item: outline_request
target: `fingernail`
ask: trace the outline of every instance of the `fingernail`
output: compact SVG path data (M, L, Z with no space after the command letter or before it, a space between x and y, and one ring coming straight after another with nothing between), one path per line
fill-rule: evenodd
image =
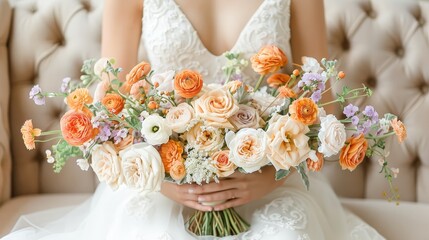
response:
M204 200L204 197L198 197L198 202L204 202L205 198Z
M192 194L193 192L194 194L195 190L191 188L189 190L188 188L188 193Z

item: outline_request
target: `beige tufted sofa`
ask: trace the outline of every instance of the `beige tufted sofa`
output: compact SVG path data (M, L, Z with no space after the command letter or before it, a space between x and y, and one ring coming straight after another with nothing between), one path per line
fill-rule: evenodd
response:
M337 193L342 197L343 204L377 229L388 239L429 239L429 235L426 230L429 226L429 140L429 131L425 124L429 115L429 21L429 2L406 0L325 0L331 57L339 59L342 69L347 72L347 85L358 86L363 83L373 88L375 96L359 104L373 104L381 113L391 112L399 116L408 127L409 138L401 145L392 140L388 145L391 149L389 159L392 165L400 168L400 177L394 182L399 188L402 201L399 207L382 199L382 192L388 189L384 180L378 173L377 159L369 159L354 173L341 172L335 164L327 164L325 172ZM81 62L85 59L99 56L102 0L12 0L10 6L6 0L0 0L0 237L10 230L19 215L52 207L77 204L88 198L95 188L97 183L93 175L82 171L73 163L68 164L61 175L54 174L44 158L44 151L49 145L40 145L36 151L26 151L22 143L19 131L21 125L27 118L32 118L37 127L44 129L55 127L61 114L65 109L61 101L48 101L48 107L36 107L28 98L28 93L33 84L38 84L44 89L57 90L63 77L79 78ZM144 52L141 48L140 57L144 58ZM336 86L337 91L342 87Z

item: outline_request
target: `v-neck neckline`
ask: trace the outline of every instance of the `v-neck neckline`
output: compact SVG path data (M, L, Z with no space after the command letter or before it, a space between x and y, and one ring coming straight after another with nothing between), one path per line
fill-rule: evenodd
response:
M246 23L245 25L239 34L233 46L228 50L226 50L219 55L214 54L211 50L210 51L202 41L197 31L186 15L175 1L176 0L170 0L175 7L185 20L185 21L191 28L196 35L198 42L205 51L213 57L217 58L222 57L224 52L228 51L233 52L236 50L237 46L241 40L242 37L250 24L263 8L265 3L268 0L264 0L252 15Z

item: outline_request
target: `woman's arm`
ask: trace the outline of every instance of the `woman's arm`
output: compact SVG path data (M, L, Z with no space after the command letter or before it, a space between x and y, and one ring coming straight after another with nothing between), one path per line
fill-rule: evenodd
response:
M102 27L102 46L101 55L104 57L111 57L117 60L116 66L120 66L123 70L122 74L120 74L120 78L124 81L126 73L130 71L132 67L136 65L138 60L138 50L141 34L142 26L143 0L127 0L126 2L118 0L106 0L104 7Z

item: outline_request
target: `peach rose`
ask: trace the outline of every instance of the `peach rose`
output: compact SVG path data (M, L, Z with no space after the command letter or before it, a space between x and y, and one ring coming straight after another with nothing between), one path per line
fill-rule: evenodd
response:
M324 164L324 161L323 154L319 152L316 152L317 160L318 161L314 161L310 159L307 159L307 167L310 171L317 172L321 170Z
M278 88L281 86L285 85L289 82L290 78L290 76L286 74L280 73L274 73L276 74L272 74L269 78L268 76L267 83L268 85L273 88Z
M150 64L144 61L142 61L142 62L133 67L131 71L126 75L126 80L124 84L122 86L120 90L123 93L127 94L130 92L132 85L136 83L144 77L148 75L151 70L151 68Z
M312 158L312 154L314 151L310 149L308 142L310 137L306 136L309 131L309 127L300 122L295 120L287 115L283 116L275 113L274 116L270 119L267 131L268 141L268 158L276 169L276 170L283 169L288 170L292 167L295 167L308 158Z
M32 120L27 120L21 128L21 132L23 140L25 145L28 150L32 150L35 149L35 137L40 136L42 131L40 130L42 129L34 128L33 127Z
M390 121L391 125L395 133L396 134L399 141L401 143L405 140L407 136L407 132L405 127L403 123L396 118Z
M150 85L145 81L147 80L141 80L135 83L131 86L129 94L135 98L136 99L140 99L143 95L141 89L143 89L146 94L149 91L150 87Z
M214 166L217 170L217 176L220 177L226 177L234 173L234 172L237 167L233 162L229 160L229 155L230 151L228 150L222 150L210 155L213 160L213 164Z
M118 152L124 149L133 144L134 140L134 135L132 130L130 128L128 135L118 143L114 144Z
M231 93L221 88L207 92L193 103L196 116L204 120L205 124L215 127L234 129L233 125L227 119L231 117L239 110L236 99L232 95Z
M100 102L106 94L107 92L110 88L110 84L109 80L105 79L103 80L97 84L94 94L94 98L93 103Z
M232 94L236 93L239 88L243 85L243 82L236 80L234 81L228 82L225 86Z
M186 69L182 71L177 74L176 75L174 79L174 88L179 95L184 98L192 98L198 94L201 90L203 87L203 81L202 77L198 72Z
M297 98L297 94L291 89L285 86L282 86L278 88L279 96L283 98Z
M353 171L363 160L365 156L368 145L363 133L360 134L360 135L356 137L352 137L347 140L344 147L341 150L339 162L343 170L348 169L349 171Z
M251 60L253 70L258 73L262 75L264 75L278 71L280 68L287 64L287 58L283 52L282 50L277 47L272 45L268 45L268 46L263 47L257 54L251 57L250 62Z
M186 175L186 171L184 163L180 161L177 161L173 163L169 171L170 176L176 181L181 181Z
M93 98L91 97L88 89L86 88L79 88L74 91L68 95L66 99L68 106L72 109L76 111L81 111L85 109L83 108L87 109L84 104L89 104L93 102Z
M124 108L125 102L123 98L118 94L114 93L110 93L105 95L101 102L107 109L110 113L115 114L119 114L122 110Z
M185 132L188 127L191 123L194 118L195 112L194 114L194 109L187 103L181 103L175 107L172 107L168 112L165 118L167 123L175 133L181 133Z
M100 182L105 182L113 189L117 189L121 183L122 179L121 168L121 161L112 142L104 142L103 144L99 144L94 146L92 150L92 161L91 166L96 174Z
M183 155L183 148L180 142L173 140L170 139L167 143L161 145L158 151L161 157L164 167L166 173L169 173L172 166L175 162L180 161L178 162L183 162L182 153Z
M289 107L289 112L292 118L304 124L309 125L313 124L317 119L318 113L318 107L315 103L314 101L309 98L301 98L294 101L293 102Z
M184 136L188 143L188 145L200 151L212 152L222 148L224 144L224 138L221 130L216 128L204 126L202 123L198 123L189 130L190 131L185 132Z
M90 117L86 114L82 112L78 112L73 110L69 110L71 111L66 112L64 116L60 119L60 124L63 137L66 142L73 146L80 146L94 137L95 130L92 125Z

